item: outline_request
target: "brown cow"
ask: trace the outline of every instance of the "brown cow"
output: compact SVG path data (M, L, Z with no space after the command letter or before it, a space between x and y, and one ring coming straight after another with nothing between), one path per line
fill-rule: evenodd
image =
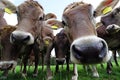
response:
M28 57L32 49L33 49L35 56L35 64L34 75L37 75L37 70L39 58L39 45L37 41L37 40L41 39L41 29L43 25L44 16L44 12L42 11L44 11L41 5L36 1L25 1L24 3L20 4L17 8L17 14L18 20L17 29L11 33L10 40L11 43L17 46L15 47L17 48L16 51L19 47L19 50L15 52L17 53L19 51L23 52L21 53L24 54L24 58L23 60L24 66L23 73L26 74L26 68Z
M4 27L0 29L0 47L1 45L0 50L0 58L1 56L0 63L0 70L1 70L5 71L3 73L3 77L7 77L8 71L9 69L16 68L14 67L18 64L13 60L12 62L11 58L12 58L16 55L14 53L14 56L10 56L13 54L11 54L13 49L14 49L13 45L11 44L9 40L10 40L9 37L10 39L10 35L12 32L13 31L17 28L16 27L8 25L4 26ZM9 61L10 59L11 61Z
M97 38L97 33L96 33L94 20L93 16L92 7L90 4L87 4L83 2L76 2L71 4L64 10L63 17L63 22L65 30L66 33L69 40L71 44L70 49L70 58L71 60L74 64L74 74L72 78L73 80L77 80L77 78L78 76L76 63L83 64L83 65L88 64L93 64L105 62L109 60L110 58L109 54L108 53L108 48L106 42L102 39L98 37Z
M102 17L101 18L102 25L97 28L98 36L99 36L104 39L105 39L109 47L109 49L113 51L114 56L116 64L118 65L116 58L116 50L119 50L120 48L119 39L120 41L119 37L120 33L120 19L119 21L120 14L119 16L120 7L117 8L110 13L106 15L105 15ZM109 70L108 68L107 72L110 73L111 73L111 69Z
M65 33L64 29L62 30L57 34L56 35L54 39L54 46L55 50L56 62L56 72L60 71L59 70L59 65L63 65L65 62L66 61L67 66L66 70L69 71L69 63L70 57L70 53L69 48L70 50L70 44L68 39Z
M69 53L70 44L64 31L65 30L62 30L57 34L56 35L54 38L53 44L49 47L48 48L47 54L48 56L49 52L50 54L54 47L55 49L56 63L56 71L57 73L59 69L59 65L63 65L66 59L67 67L68 72L69 70L69 63L70 51ZM49 75L48 76L49 78Z
M110 59L111 56L108 53L108 47L105 41L97 36L96 30L95 29L95 25L93 16L92 7L90 4L87 4L83 2L77 2L73 3L68 6L65 9L63 13L63 20L62 22L64 26L65 32L71 45L70 48L70 58L71 60L74 64L74 74L72 78L73 80L77 80L78 75L77 72L77 68L76 63L79 63L84 65L89 64L95 64L99 63L106 62ZM47 65L50 65L49 58L47 56ZM49 78L53 77L51 76L53 75L49 74ZM49 55L50 55L50 53L46 53ZM52 43L51 46L53 45Z
M45 48L44 47L43 49L44 45L45 44L41 45L44 41L44 40L49 39L49 41L51 37L52 40L53 35L50 29L49 28L51 27L46 26L45 22L44 21L44 11L41 5L40 5L35 1L26 1L26 2L18 6L18 10L17 12L18 16L18 20L17 29L13 32L12 33L10 37L10 39L11 43L19 46L22 46L22 48L25 48L24 55L25 53L25 56L23 60L24 66L23 73L26 73L26 65L28 57L31 51L32 48L34 53L35 59L35 65L34 76L38 75L37 74L37 70L39 59L39 53L43 52ZM49 38L46 38L46 36L49 37ZM46 45L45 46L46 48Z

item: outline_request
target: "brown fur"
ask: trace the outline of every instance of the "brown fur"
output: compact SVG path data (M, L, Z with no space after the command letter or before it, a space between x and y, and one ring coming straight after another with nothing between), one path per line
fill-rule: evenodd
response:
M15 26L8 25L4 26L4 27L0 29L0 37L3 38L7 35L10 34L12 33L10 32L12 32L17 28Z
M83 2L74 2L72 3L65 8L64 11L65 12L66 11L74 8L77 7L82 4L86 4Z

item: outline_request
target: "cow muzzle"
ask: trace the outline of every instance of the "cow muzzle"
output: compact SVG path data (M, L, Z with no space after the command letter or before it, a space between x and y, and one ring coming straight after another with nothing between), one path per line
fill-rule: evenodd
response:
M108 47L105 41L102 39L95 36L92 36L88 37L83 37L78 39L74 41L73 42L70 48L71 55L70 57L72 62L76 63L87 64L95 64L103 62L107 62L110 58L108 52Z
M9 70L16 67L17 63L16 61L1 61L0 64L0 70Z
M64 64L66 59L64 58L56 58L57 65L58 64L63 65Z
M28 44L29 45L34 43L34 38L32 34L28 32L20 31L13 31L10 36L10 42L14 44L20 44L18 43L23 44Z

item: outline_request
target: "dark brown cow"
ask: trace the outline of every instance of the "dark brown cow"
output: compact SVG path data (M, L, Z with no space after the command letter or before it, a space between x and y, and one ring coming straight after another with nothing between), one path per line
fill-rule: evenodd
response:
M92 7L90 4L88 4L81 2L76 2L71 4L64 10L63 17L63 22L65 30L66 33L69 40L71 44L70 49L70 58L73 63L75 63L74 68L74 73L73 80L77 80L78 75L77 72L77 68L76 63L83 64L94 64L108 61L110 58L109 54L108 53L108 48L106 42L102 39L97 37L97 33L96 33L94 20L93 16Z
M64 31L65 30L62 30L57 34L56 35L54 38L53 44L49 47L48 48L47 54L52 53L50 52L54 49L53 48L55 49L56 63L56 71L57 73L59 69L59 65L63 65L66 59L67 67L68 72L69 70L69 63L70 51L69 53L70 44ZM49 76L49 75L48 74L48 76Z
M56 62L56 72L60 71L59 70L59 65L63 65L65 62L66 61L67 66L66 70L69 71L69 65L70 53L69 48L70 50L70 45L69 40L68 40L66 35L64 29L62 30L57 34L56 35L54 39L54 46L55 50Z

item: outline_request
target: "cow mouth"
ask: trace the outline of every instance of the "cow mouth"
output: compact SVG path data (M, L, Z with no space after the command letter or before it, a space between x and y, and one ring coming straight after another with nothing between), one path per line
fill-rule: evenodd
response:
M0 69L1 71L8 70L9 70L16 67L17 63L16 61L1 61L0 64Z

